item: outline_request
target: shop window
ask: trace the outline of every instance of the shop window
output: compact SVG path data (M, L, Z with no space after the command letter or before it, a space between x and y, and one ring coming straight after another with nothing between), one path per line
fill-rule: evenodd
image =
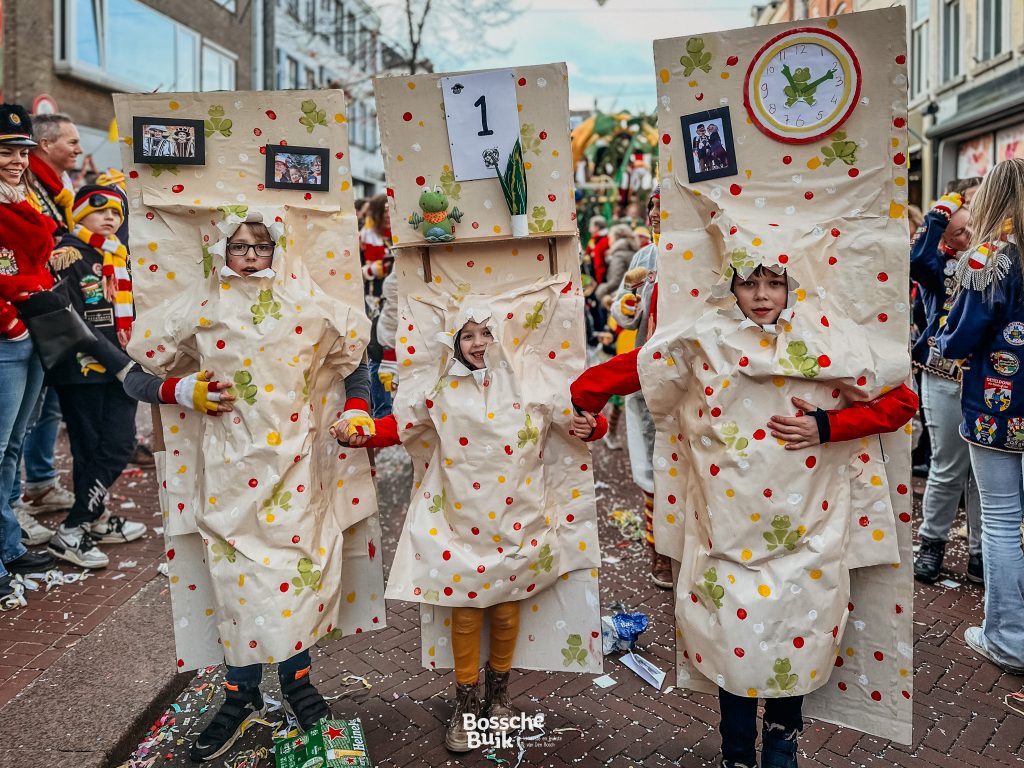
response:
M977 39L975 60L981 62L997 56L1007 49L1006 34L1008 26L1006 19L1008 4L1000 0L977 0Z
M210 88L234 88L235 59L225 51L217 50L207 66L205 53L208 47L199 33L177 22L136 0L58 0L58 71L98 81L105 85L140 91L191 91Z
M928 34L929 0L913 0L911 22L910 45L910 94L912 98L924 93L928 90L928 75L929 55Z
M961 75L961 0L943 0L941 21L942 27L942 82L948 82Z
M236 0L213 0L213 2L222 7L229 12L234 13L237 9L237 5Z

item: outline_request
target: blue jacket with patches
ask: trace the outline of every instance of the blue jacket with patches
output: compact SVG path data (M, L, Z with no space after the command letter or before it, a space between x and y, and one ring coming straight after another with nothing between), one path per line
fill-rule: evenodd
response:
M967 359L963 377L961 400L963 418L959 431L966 440L985 447L1014 452L1024 452L1024 281L1017 247L1010 242L1001 251L1008 263L1008 273L992 286L978 290L965 287L957 297L936 340L936 349L947 359Z
M959 380L960 372L956 365L940 357L932 341L939 333L952 303L956 284L954 269L957 263L956 255L947 255L938 246L948 224L947 218L937 211L931 211L925 216L924 223L915 235L911 250L910 275L919 285L918 298L923 306L925 317L923 329L912 347L912 360L915 368L950 379Z

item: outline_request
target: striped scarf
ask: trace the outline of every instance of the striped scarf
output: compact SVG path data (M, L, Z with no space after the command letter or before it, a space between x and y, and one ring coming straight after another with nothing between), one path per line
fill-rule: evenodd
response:
M127 263L128 255L127 249L115 235L104 236L92 232L81 224L76 224L70 234L103 254L103 264L102 269L104 297L114 308L117 335L122 347L126 347L130 339L134 315L133 304L132 283Z

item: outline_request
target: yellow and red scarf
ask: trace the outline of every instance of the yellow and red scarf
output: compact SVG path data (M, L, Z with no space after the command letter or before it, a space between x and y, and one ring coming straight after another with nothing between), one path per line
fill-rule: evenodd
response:
M115 235L104 236L93 232L80 224L76 224L71 231L72 235L101 253L103 257L102 273L104 298L113 305L118 339L122 346L126 346L130 340L134 313L131 275L128 270L128 250Z

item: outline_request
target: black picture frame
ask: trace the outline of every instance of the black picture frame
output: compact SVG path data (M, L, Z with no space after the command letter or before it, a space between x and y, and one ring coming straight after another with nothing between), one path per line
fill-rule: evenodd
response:
M323 192L329 190L330 151L326 148L274 145L265 145L266 164L264 184L266 188ZM276 179L275 166L279 159L283 160L290 173L297 165L291 161L291 156L303 159L301 163L306 180L302 182L287 182ZM312 159L320 159L320 182L311 182L309 174L312 170Z
M205 128L203 120L163 116L133 116L133 155L135 164L156 165L206 165ZM156 146L148 140L155 137L151 132L151 127L160 127L165 134ZM190 134L184 142L175 135L182 129Z
M686 115L680 117L688 178L691 183L700 182L723 177L738 175L736 156L729 107L722 107ZM698 131L705 131L713 125L716 133L720 134L721 152L716 150L713 143L703 152L701 147L696 146L695 135ZM706 161L701 157L706 156Z

